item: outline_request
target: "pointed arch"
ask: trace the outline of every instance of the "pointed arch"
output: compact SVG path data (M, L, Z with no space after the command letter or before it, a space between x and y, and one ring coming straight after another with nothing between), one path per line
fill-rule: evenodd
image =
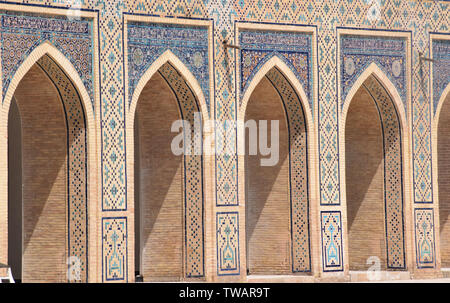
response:
M136 114L140 98L145 88L154 76L158 74L165 82L171 90L178 104L178 108L181 119L188 121L191 126L191 131L194 132L195 112L201 112L202 126L208 124L210 120L208 110L203 92L197 80L181 60L168 49L155 61L151 65L140 79L133 93L127 113L126 123L127 139L127 167L127 172L129 188L128 195L134 207L136 199L133 188L136 180L134 167L135 163L135 140L134 133L136 126ZM183 155L183 224L184 228L183 239L184 254L183 259L183 279L203 279L205 275L205 241L206 237L205 233L206 227L204 223L206 210L213 205L205 205L206 197L212 195L205 189L212 188L209 184L211 175L210 168L211 164L210 155L201 153L201 155ZM202 128L202 138L191 137L202 141L202 151L210 148L205 140L201 140L208 135ZM135 229L134 223L132 229Z
M250 98L257 85L260 83L261 79L263 79L271 69L276 68L283 74L299 96L302 106L303 106L307 121L308 129L313 130L313 118L311 109L307 95L302 85L295 75L293 71L287 66L285 62L277 56L274 56L264 64L254 76L251 81L249 85L242 98L241 106L240 106L237 118L238 121L243 121L245 118L246 109Z
M401 179L401 186L396 189L401 197L401 207L398 214L392 216L400 216L401 233L392 232L396 227L385 222L386 242L391 241L386 244L388 250L392 247L399 247L395 257L389 257L389 253L395 255L387 250L388 257L387 264L389 269L400 269L405 270L410 267L410 263L412 259L411 253L406 247L412 247L411 220L411 203L412 199L411 186L411 158L409 153L410 149L410 130L406 111L408 106L404 104L395 86L384 73L375 63L371 63L353 85L342 105L340 116L339 134L340 164L340 183L346 185L341 187L341 195L343 199L343 205L347 210L347 193L346 174L346 125L348 112L352 102L360 89L364 87L375 103L382 129L382 134L384 167L384 190L385 208L389 208L390 197L386 198L386 192L393 189L395 185L390 183L396 173L389 168L387 162L396 163L399 170L397 177ZM392 130L386 130L392 127L397 121L399 126L397 131L400 138L398 147L392 148L398 143L389 144L389 136L392 136ZM349 228L346 221L346 228L345 241L348 249L349 241L348 237ZM345 253L346 262L349 262L349 252L346 248ZM385 220L389 221L390 214L385 209ZM396 155L391 151L388 156L387 150L394 150L398 150ZM393 109L388 109L390 103ZM393 118L395 123L389 123ZM394 258L401 261L394 262Z
M371 63L355 82L352 87L347 96L343 104L341 115L341 121L346 121L347 113L351 102L361 86L364 84L369 77L373 76L379 81L383 88L387 91L391 98L400 117L400 122L402 126L402 130L404 134L408 133L407 131L409 127L407 120L406 110L399 93L394 84L390 80L387 76L379 67L376 63Z
M46 56L55 64L60 71L71 83L78 94L86 125L86 150L88 154L86 158L87 173L87 208L89 212L86 219L87 228L89 232L86 235L88 243L95 243L97 235L96 217L97 213L97 204L98 198L95 186L97 178L97 163L95 159L97 141L95 120L93 108L90 96L79 75L75 68L68 58L50 42L46 41L34 49L21 64L12 78L2 101L0 115L0 168L6 172L0 180L0 214L4 214L0 218L0 263L7 263L7 242L8 244L7 227L8 222L7 215L7 211L8 203L4 203L8 198L8 116L11 103L17 88L27 73ZM95 260L98 255L97 246L92 244L86 252L86 261ZM97 271L95 267L98 262L93 262L94 266L87 264L89 280L96 279ZM59 91L58 84L53 81L48 73L44 70L54 84L56 89Z
M45 55L50 56L61 68L69 77L79 92L84 109L86 113L86 117L89 129L95 129L94 120L94 112L91 103L91 99L78 73L73 65L67 57L52 44L48 41L35 48L19 67L15 73L9 85L3 100L2 101L2 105L6 112L8 112L11 100L17 87L23 78L34 64ZM3 128L5 123L7 123L7 119L0 119L0 128Z
M204 122L209 121L208 109L204 95L200 85L198 81L185 64L171 51L167 50L156 60L151 65L140 79L133 93L130 105L128 110L128 114L130 117L134 117L136 111L138 100L144 88L155 73L157 73L164 64L169 63L180 73L193 92L196 98L196 100L201 110ZM128 127L134 127L134 123Z

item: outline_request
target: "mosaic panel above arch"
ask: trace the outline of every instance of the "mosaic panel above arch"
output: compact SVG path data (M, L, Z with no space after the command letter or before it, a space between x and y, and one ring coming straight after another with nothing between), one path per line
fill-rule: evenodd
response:
M313 108L313 55L313 35L308 33L290 32L278 32L267 30L256 30L242 29L239 33L239 44L241 48L240 55L240 105L242 102L242 98L252 80L264 64L274 56L278 57L289 66L303 87L307 96L311 108Z
M340 36L341 90L341 110L344 105L346 98L354 84L371 63L376 63L394 85L398 91L404 104L405 111L407 111L407 106L408 94L407 90L408 86L407 81L407 41L403 38L379 37L373 37L350 35L345 34Z
M87 163L88 159L87 154L87 129L85 113L79 93L64 71L47 55L37 61L37 65L40 66L54 84L60 95L64 110L67 128L68 159L67 164L67 208L68 220L67 224L68 230L68 258L76 257L79 262L80 266L79 272L80 282L88 282L88 276L88 180Z
M450 82L450 40L433 40L432 45L433 59L435 60L433 64L433 110L435 115L441 97L444 91Z
M127 24L128 44L128 75L129 103L131 103L133 94L138 83L142 77L151 65L156 60L165 52L169 50L174 54L186 65L197 80L205 97L206 106L210 112L210 84L209 31L207 27L155 23L133 22L129 21Z
M0 13L0 43L2 44L1 55L2 77L2 100L4 99L11 80L20 66L32 51L40 45L46 42L50 43L63 53L73 65L78 73L90 97L93 108L94 106L94 62L93 21L86 18L79 18L79 20L70 20L64 17L58 17L40 16L22 13L4 12Z

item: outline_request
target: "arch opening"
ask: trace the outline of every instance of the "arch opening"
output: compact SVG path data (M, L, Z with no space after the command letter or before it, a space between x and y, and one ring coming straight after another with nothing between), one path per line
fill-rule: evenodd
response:
M374 75L370 75L362 84L352 97L345 119L345 167L349 253L349 260L350 270L355 271L367 270L368 266L374 262L380 265L380 270L406 270L405 255L404 224L404 206L402 133L401 122L394 101L381 83Z
M204 236L203 155L195 153L179 155L172 150L172 142L177 135L171 131L174 121L183 120L187 122L180 134L185 138L184 147L189 146L194 152L194 141L202 145L202 119L197 98L185 79L171 63L166 62L152 75L140 93L137 102L134 120L134 160L135 208L135 274L142 276L145 281L182 281L187 279L204 277L203 246ZM195 131L196 126L200 128L200 133ZM187 134L194 139L189 142Z
M245 162L246 242L247 272L250 275L290 275L300 273L310 273L311 267L309 233L309 187L307 122L300 97L286 77L277 67L273 67L259 81L250 95L246 104L244 120L246 125L245 136ZM265 145L278 154L278 162L267 165L261 161L270 157L262 153L259 147L257 153L249 152L257 146ZM260 131L265 129L264 122L267 126L267 144L259 140L266 140L260 136ZM256 133L250 129L252 125L257 127ZM276 136L272 138L272 128L274 128Z
M450 189L450 176L448 168L450 164L450 158L448 152L450 148L450 94L449 92L443 101L439 116L437 132L437 144L438 178L439 208L439 224L440 228L439 232L440 236L441 266L443 268L450 268Z
M72 82L58 64L48 55L44 55L32 65L16 87L9 108L8 131L8 262L16 279L25 282L86 282L88 277L87 270L88 231L87 212L88 184L87 175L87 130L85 113L80 95Z

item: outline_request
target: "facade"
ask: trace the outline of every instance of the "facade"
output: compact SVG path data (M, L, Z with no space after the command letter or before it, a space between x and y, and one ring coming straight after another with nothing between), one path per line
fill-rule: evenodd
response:
M27 282L134 282L138 274L146 281L271 282L355 281L446 277L450 266L450 135L450 2L425 0L402 1L360 0L348 1L258 0L192 0L32 1L0 1L0 95L0 263L10 265L15 278ZM238 151L249 142L233 125L247 121L279 120L280 147L278 165L267 167L260 166L263 155L247 156ZM176 155L171 152L172 122L182 119L189 128L183 135L193 137L191 149L200 148L201 152Z

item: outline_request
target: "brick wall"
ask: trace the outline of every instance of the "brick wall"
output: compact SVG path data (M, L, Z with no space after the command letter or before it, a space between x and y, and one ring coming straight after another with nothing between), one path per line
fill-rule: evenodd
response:
M366 270L370 265L365 264L370 256L380 257L382 269L386 268L385 228L384 218L383 143L382 131L380 118L375 103L364 87L361 87L350 104L346 122L345 146L346 158L346 184L349 252L350 270Z
M136 177L140 193L136 201L140 201L141 247L142 251L141 268L145 281L155 280L160 281L174 281L183 279L183 196L182 157L173 155L171 148L171 143L176 134L170 132L173 121L181 119L176 98L164 79L157 73L146 85L140 97L137 108L139 148L139 173Z
M246 114L246 121L252 119L259 123L260 120L268 120L268 138L270 138L270 121L279 119L280 135L279 141L280 147L278 165L271 167L262 167L260 162L261 158L267 158L258 152L258 156L246 156L246 188L247 192L246 207L247 264L250 274L273 275L292 274L290 219L289 178L288 133L284 109L279 95L267 78L263 78L254 91L249 101ZM250 141L247 136L246 145Z

